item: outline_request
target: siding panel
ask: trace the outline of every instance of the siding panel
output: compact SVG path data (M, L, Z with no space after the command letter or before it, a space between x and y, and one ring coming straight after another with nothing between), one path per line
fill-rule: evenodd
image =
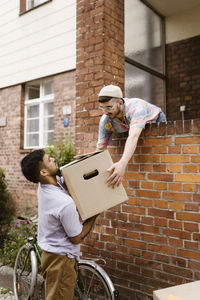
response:
M76 60L75 54L76 52L76 0L54 0L47 4L37 8L23 15L19 16L19 1L5 1L0 4L0 56L0 88L20 83L58 73L70 70L75 68Z

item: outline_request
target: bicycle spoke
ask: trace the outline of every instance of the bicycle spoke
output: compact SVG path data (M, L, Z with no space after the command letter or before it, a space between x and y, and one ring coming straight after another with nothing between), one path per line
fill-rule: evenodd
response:
M25 300L29 299L31 300L30 295L31 291L33 291L33 283L34 285L32 270L32 266L30 254L31 249L29 246L25 245L20 249L16 259L15 267L14 268L14 291L15 295L18 300Z
M102 277L95 268L89 267L91 266L79 266L77 285L75 289L75 300L111 300L112 298L108 289L107 284Z

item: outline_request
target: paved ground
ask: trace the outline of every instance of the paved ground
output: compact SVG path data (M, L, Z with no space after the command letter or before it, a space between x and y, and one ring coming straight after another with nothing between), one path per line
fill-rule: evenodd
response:
M13 280L12 282L13 275L13 269L9 267L0 265L0 300L15 300L15 298L12 291L13 287Z
M0 300L16 300L16 299L13 294L13 292L8 290L9 289L1 288L0 286Z
M16 300L13 294L13 268L6 266L0 264L0 300ZM40 300L41 298L41 292L43 280L43 279L41 276L36 278L38 283L35 289L34 295L34 299L36 299Z

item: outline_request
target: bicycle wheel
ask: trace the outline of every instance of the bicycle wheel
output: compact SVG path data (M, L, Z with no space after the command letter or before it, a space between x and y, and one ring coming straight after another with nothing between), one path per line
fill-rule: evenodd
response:
M34 288L36 283L37 271L37 259L34 251L33 250L31 245L27 244L23 246L22 246L19 251L16 258L14 269L13 279L14 289L14 294L16 298L16 300L31 300L31 298L34 292Z
M114 287L110 279L107 274L100 266L95 263L91 261L83 261L78 263L78 276L77 283L75 289L75 300L113 300L115 299L114 292L115 292Z

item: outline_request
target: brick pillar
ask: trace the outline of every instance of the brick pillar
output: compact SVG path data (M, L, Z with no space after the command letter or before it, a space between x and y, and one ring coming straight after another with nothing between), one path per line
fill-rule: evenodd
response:
M94 151L98 134L98 125L101 112L98 108L98 93L103 86L111 83L118 85L123 89L124 83L124 0L77 0L77 50L76 73L76 148L78 154Z

